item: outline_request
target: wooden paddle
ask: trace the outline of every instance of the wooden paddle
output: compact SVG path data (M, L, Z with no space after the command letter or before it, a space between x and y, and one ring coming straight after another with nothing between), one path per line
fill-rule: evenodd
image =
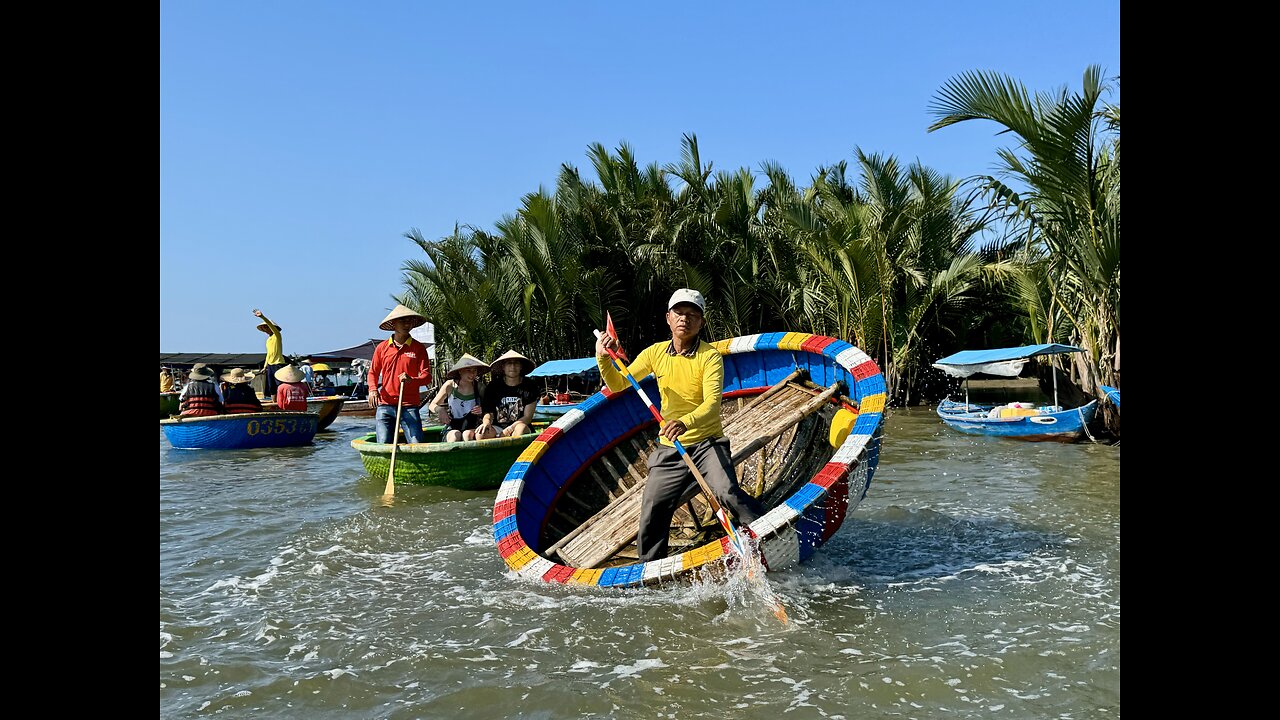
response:
M748 579L755 580L753 568L755 558L748 555L748 549L743 543L741 534L735 527L727 512L719 502L703 476L679 439L672 439L674 446L690 470L706 498L713 513L725 531L730 541L730 545L748 566ZM605 347L612 359L616 368L625 376L661 427L665 427L666 423L653 402L639 385L627 366L613 349ZM762 588L774 614L784 625L789 621L785 608L765 583ZM595 329L594 333L598 339L602 333Z
M402 377L400 382L399 389L396 418L392 437L393 447L390 462L390 467L383 497L384 502L394 497L394 473L402 409L403 409L403 397L405 381Z

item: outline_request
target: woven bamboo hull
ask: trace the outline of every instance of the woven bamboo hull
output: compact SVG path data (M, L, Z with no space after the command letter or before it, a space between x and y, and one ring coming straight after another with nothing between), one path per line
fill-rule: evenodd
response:
M536 437L534 432L523 436L451 443L431 442L399 445L396 455L395 481L422 485L445 486L468 490L486 490L498 487L506 471ZM374 433L352 440L351 446L360 453L362 463L370 477L385 479L389 471L392 445L376 443ZM427 439L438 438L439 426L423 428Z
M626 488L640 490L639 480L628 480L644 473L645 442L656 435L656 424L633 389L617 393L602 390L545 430L515 462L501 485L494 507L494 540L508 567L523 576L554 582L621 587L659 583L722 570L731 553L727 537L704 538L718 530L702 525L696 504L681 510L694 526L692 545L672 546L676 554L646 564L627 559L625 548L597 565L576 567L555 547L581 530L558 526L562 515L574 514L573 502L586 506L578 514L594 513L593 521L626 501ZM771 440L780 449L777 465L770 471L766 444L754 467L779 482L762 493L766 513L750 525L759 538L761 554L769 569L778 569L807 558L837 531L846 516L864 497L878 461L885 394L883 375L866 354L843 341L801 333L770 333L714 342L724 359L725 373L723 412L729 413L739 397L750 397L786 380L793 371L802 369L816 386L832 392L837 382L849 402L832 401ZM849 434L831 447L830 426L839 408L858 412ZM600 485L605 509L598 509L581 489L593 483ZM753 472L749 460L738 466L740 484L747 489ZM660 397L652 378L640 383L651 399ZM753 413L770 413L771 398L758 403ZM625 528L632 519L624 516L615 527ZM829 402L819 395L812 403Z
M172 415L176 415L179 411L180 404L179 397L181 392L172 392L168 393L160 393L160 419L165 419Z
M317 430L318 416L314 413L278 412L266 412L179 418L160 421L161 428L172 446L182 449L241 449L291 447L310 444Z

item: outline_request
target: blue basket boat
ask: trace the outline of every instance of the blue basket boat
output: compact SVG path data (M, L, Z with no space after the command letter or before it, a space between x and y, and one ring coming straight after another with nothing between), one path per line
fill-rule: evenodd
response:
M318 429L319 415L315 413L283 412L263 412L219 415L199 417L181 417L160 421L161 428L172 446L181 449L242 449L292 447L310 444Z
M865 495L878 461L886 386L878 366L860 349L837 339L801 333L767 333L714 342L724 359L723 422L743 489L760 499L767 512L752 523L766 567L775 570L805 559L832 536ZM495 542L508 567L519 575L551 582L620 587L647 585L723 571L731 552L727 539L695 490L688 494L672 522L671 555L648 563L637 562L634 542L649 450L656 439L657 424L632 388L620 392L600 391L553 423L520 455L500 486L493 512ZM652 376L640 383L651 398L659 398Z

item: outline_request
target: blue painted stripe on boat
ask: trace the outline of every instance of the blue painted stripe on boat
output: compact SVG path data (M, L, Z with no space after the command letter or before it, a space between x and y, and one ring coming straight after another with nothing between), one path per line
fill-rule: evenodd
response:
M762 334L756 346L757 351L770 350L776 350L779 342L784 338L787 333L775 332Z
M596 393L579 405L579 408L582 412L587 413L592 409L607 402L606 398L600 393Z
M506 479L519 479L524 477L530 465L526 460L525 462L514 462L507 474Z
M517 521L515 516L509 516L494 524L494 535L496 540L500 540L515 532L517 528Z
M880 413L863 413L858 416L854 426L850 432L854 434L859 434L872 435L880 422L882 417Z
M602 573L597 584L600 586L607 586L615 584L614 580L619 568L609 568Z
M786 505L790 507L798 513L802 513L811 502L819 495L823 492L822 488L811 483L806 485L786 500Z
M857 398L860 399L872 395L886 392L886 386L882 375L878 374L865 378L857 383Z
M618 569L619 571L614 580L615 584L624 585L634 584L642 580L643 574L643 564L637 564L635 565L625 566Z
M822 351L823 355L833 360L842 352L855 346L842 340L838 340L826 346Z

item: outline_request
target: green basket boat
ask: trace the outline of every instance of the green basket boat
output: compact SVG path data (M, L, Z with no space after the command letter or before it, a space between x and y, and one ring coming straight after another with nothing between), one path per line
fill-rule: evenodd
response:
M424 435L429 442L400 445L396 455L396 481L424 485L445 486L467 490L496 489L515 460L538 435L545 424L535 424L534 432L515 437L450 443L439 442L441 426L424 426ZM368 476L385 480L389 470L392 445L375 443L375 434L371 433L353 440L350 445L359 452Z
M180 400L179 402L180 392L175 391L166 393L164 392L160 393L160 419L165 419L173 415L177 415L179 411Z

